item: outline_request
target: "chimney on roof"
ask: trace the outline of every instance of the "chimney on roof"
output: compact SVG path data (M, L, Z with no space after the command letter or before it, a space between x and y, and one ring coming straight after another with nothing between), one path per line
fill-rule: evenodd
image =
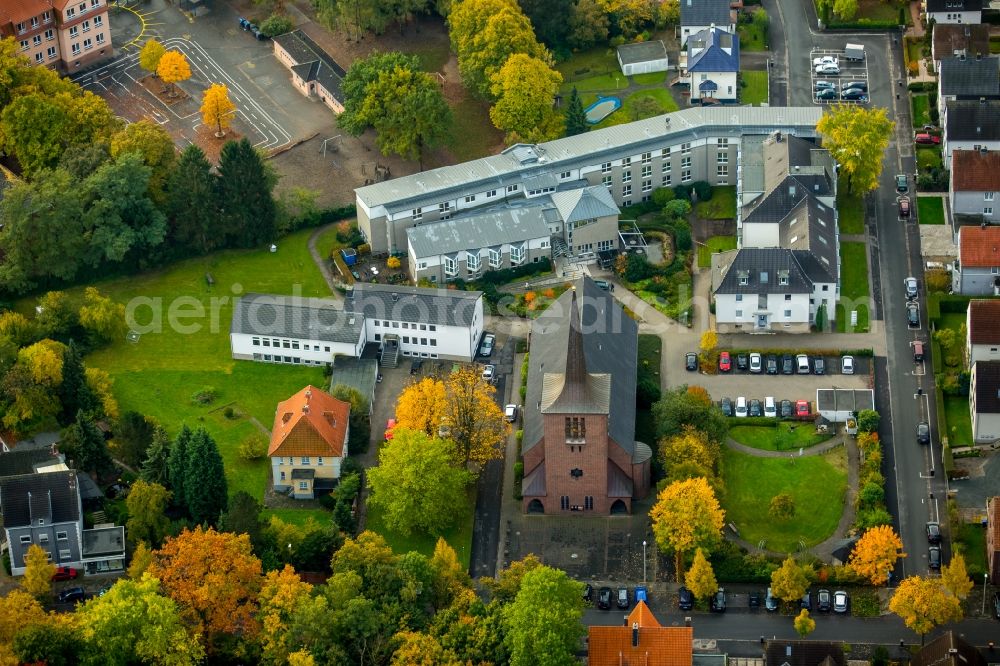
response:
M307 403L302 406L302 411L304 414L308 414L309 412L309 407L308 403Z
M959 54L959 60L961 61L965 61L966 59L966 55L965 57L964 49L963 52Z
M634 648L638 647L639 643L639 626L637 622L632 623L632 647Z

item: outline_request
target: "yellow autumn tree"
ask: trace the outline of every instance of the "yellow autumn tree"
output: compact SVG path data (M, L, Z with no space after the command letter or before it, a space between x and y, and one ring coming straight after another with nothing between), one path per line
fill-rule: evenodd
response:
M961 619L962 613L960 601L946 590L940 581L929 578L914 576L904 579L898 586L889 604L890 611L902 618L907 626L920 635L923 642L923 636L935 627L945 623Z
M309 597L313 586L303 581L289 564L282 570L269 572L265 575L258 598L259 606L258 617L262 629L259 635L262 653L265 662L274 664L287 663L292 645L288 635L292 616L301 601Z
M406 429L423 432L429 436L437 436L444 416L446 403L446 391L444 382L431 377L425 377L419 381L411 384L402 391L397 400L396 411L396 427Z
M674 553L677 575L682 576L684 556L699 547L707 547L720 540L725 514L718 501L713 490L704 477L697 477L671 483L660 492L656 503L650 512L654 535L661 550Z
M33 380L37 383L53 387L60 385L62 380L63 357L67 346L51 339L44 339L30 346L21 349L18 353L18 362L26 367L29 371Z
M203 97L203 102L200 110L205 124L216 127L215 137L222 138L225 134L225 130L229 127L236 110L235 104L229 99L227 87L223 84L212 84L206 91Z
M144 541L140 541L137 545L133 553L131 562L127 572L128 576L134 580L140 580L152 562L153 556L152 552Z
M21 583L23 590L37 599L47 598L51 594L52 588L51 580L56 570L56 566L50 562L47 552L36 544L32 544L28 549L26 557L26 567Z
M817 129L823 139L823 144L840 166L840 173L847 177L848 191L868 192L878 187L883 162L882 158L892 136L896 124L888 118L886 108L866 108L860 105L842 104L828 109L817 124Z
M392 269L399 269L401 266L401 260L397 257L391 255L386 262L387 268Z
M718 336L715 330L709 329L702 334L700 340L700 347L703 352L710 353L714 351L718 344Z
M949 592L960 600L964 600L971 591L974 584L969 576L964 558L961 553L954 553L949 564L942 567L941 572L941 582Z
M161 58L166 52L165 46L155 40L151 39L146 41L139 54L139 63L141 68L156 76L158 66Z
M718 583L711 565L701 548L696 548L692 564L684 579L686 585L697 599L706 599L718 590Z
M170 90L169 97L177 97L176 84L181 81L188 80L191 76L191 71L190 66L186 58L181 52L174 50L170 50L162 54L157 65L156 72L161 79L167 84Z
M799 564L793 557L789 556L778 569L773 572L771 578L771 586L773 594L784 601L791 602L802 598L809 585L811 569L805 567Z
M802 609L798 616L794 619L793 624L794 628L801 638L805 638L815 630L816 625L815 620L811 619L808 609Z
M859 575L868 579L874 586L887 582L887 575L895 566L897 559L906 556L902 551L903 544L900 538L894 531L891 526L883 525L868 529L856 544L848 565Z
M0 599L0 663L4 666L15 665L20 663L13 651L14 637L20 630L32 625L44 623L47 618L45 610L33 595L23 590L14 589Z
M471 463L482 465L489 461L503 457L503 444L511 432L511 425L507 422L502 409L494 399L495 387L483 378L477 368L466 366L451 374L446 381L446 396L445 423L449 431L448 435L458 446L459 453L466 464Z

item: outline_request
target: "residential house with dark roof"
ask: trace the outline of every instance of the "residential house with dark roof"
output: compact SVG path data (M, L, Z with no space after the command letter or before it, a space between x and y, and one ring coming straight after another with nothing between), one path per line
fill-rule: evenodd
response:
M15 476L36 473L43 469L64 463L65 459L54 445L46 448L33 448L25 447L5 452L0 452L0 477Z
M942 58L964 56L974 58L980 55L984 56L989 55L989 25L983 24L945 24L939 23L934 25L932 45L932 59L937 69Z
M1000 99L1000 57L989 55L964 56L942 57L938 69L938 108L941 119L944 121L946 104L950 101L961 100Z
M588 631L588 652L587 663L591 666L619 666L632 664L646 666L693 666L693 628L689 626L661 626L644 601L640 600L627 617L623 626L589 626Z
M603 515L632 513L632 500L644 498L649 490L652 452L648 445L635 440L637 324L608 293L598 288L588 276L560 296L532 323L526 399L523 408L523 459L522 504L524 512L569 515Z
M980 361L971 366L970 395L970 412L972 421L973 439L976 444L989 444L1000 440L1000 361Z
M91 529L84 529L79 477L75 470L59 471L0 477L0 502L12 573L21 576L25 569L27 550L35 544L48 553L50 561L55 565L82 569L87 574L121 571L124 565L125 549L124 528L111 525L98 525Z
M953 154L957 151L1000 151L1000 99L983 99L972 101L955 100L947 102L942 120L944 129L942 152L945 168L952 168Z
M350 404L337 399L325 392L310 385L277 405L268 451L272 472L272 483L276 492L287 493L296 499L314 499L317 492L323 493L331 491L340 478L342 461L348 454Z
M967 313L966 330L967 334L965 354L969 367L980 361L1000 360L1000 300L974 299L969 302Z
M681 48L685 46L692 35L714 26L718 26L732 34L736 34L737 13L730 0L680 0ZM736 4L742 7L742 0Z
M768 640L765 645L764 652L764 666L846 666L847 661L845 657L842 643L838 642L795 640Z
M988 499L987 504L987 533L986 540L988 573L990 577L990 582L994 585L1000 584L1000 496L995 496Z
M984 223L995 224L1000 223L1000 202L997 197L1000 190L1000 151L990 151L984 148L980 150L957 150L952 154L949 202L952 215L979 216ZM995 110L1000 114L1000 107Z
M668 71L669 62L665 46L662 40L649 40L651 41L618 45L616 49L616 54L622 73L628 76L639 74Z
M947 632L930 641L920 649L910 662L912 666L987 666L988 662L978 650L958 635L951 631Z
M737 222L739 249L714 255L712 265L712 285L717 327L720 332L756 331L809 332L820 307L825 309L828 321L833 318L839 296L839 234L837 226L835 169L829 153L797 137L773 135L757 146L753 167L746 169L744 189Z
M737 34L716 26L711 26L690 36L687 41L687 52L682 53L680 67L681 80L689 84L691 103L709 103L713 102L736 103L738 95L738 74L740 67L739 38Z
M958 253L960 257L952 269L953 291L960 294L976 296L993 295L1000 293L1000 226L961 226L959 230Z
M939 24L978 24L982 22L983 0L926 0L926 19L929 24L932 20Z
M296 30L273 38L274 53L278 60L291 71L293 84L302 94L310 98L318 99L335 113L342 113L344 109L341 89L342 79L346 74L342 67L321 47L301 30Z

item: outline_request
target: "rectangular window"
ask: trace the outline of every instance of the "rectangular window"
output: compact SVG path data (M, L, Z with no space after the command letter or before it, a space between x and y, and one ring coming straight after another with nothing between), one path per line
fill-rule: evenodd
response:
M722 164L728 164L728 152L719 152L717 155L717 163Z
M607 187L610 189L613 185L612 180L612 176L608 175L602 177L602 183Z
M444 271L446 275L454 277L457 273L457 262L455 258L449 257L444 257Z
M585 496L585 501L584 510L593 510L594 506L593 496Z
M570 506L569 501L569 497L567 496L561 496L561 509L564 510L568 510Z
M402 338L402 342L405 344L409 344L410 340L408 336L403 336Z
M417 208L419 209L413 209L411 212L411 216L413 220L418 220L422 219L422 214L421 209Z
M100 6L100 0L91 0L91 8L96 8Z
M743 298L743 295L741 294L736 294L736 296L735 300L738 302L742 302Z
M491 268L497 269L501 267L502 263L502 252L498 249L489 249L489 264ZM423 325L421 325L421 330L423 330Z
M728 165L724 164L718 164L717 167L717 177L728 177Z
M33 46L38 46L41 44L42 40L42 35L38 34L33 36L32 40L33 42Z
M738 309L735 311L735 315L738 319L739 318L743 316L743 311Z
M690 154L691 152L691 144L692 143L688 142L687 143L683 143L681 146L681 151L682 155L685 154Z
M612 163L610 162L606 162L601 165L601 169L602 173L610 173L612 170Z
M467 267L469 271L476 271L480 270L481 266L481 256L477 253L467 253Z
M434 331L436 331L436 325L431 325L433 324L429 325L429 330L433 332Z
M85 32L83 33L89 32L91 28L91 24L90 20L85 20L82 24L82 32Z
M631 196L632 192L632 186L630 185L625 185L624 187L623 185L622 195L623 197L627 197Z
M94 27L97 28L102 26L103 24L103 18L102 16L98 16L93 19Z
M486 192L486 197L489 198L493 198L497 196L497 189L493 189Z
M405 329L409 329L409 323L407 322L403 322L402 324L402 328Z
M627 183L631 182L632 178L632 174L630 170L627 170L622 173L622 183Z
M652 167L650 166L644 166L643 168L642 166L642 171L641 175L643 178L647 178L651 176L652 172Z
M76 12L75 8L68 8L66 11L66 17L67 19L71 19L76 16Z
M525 249L523 245L516 246L510 246L510 260L512 264L519 264L524 261L525 255ZM433 325L430 330L434 330Z
M577 440L586 438L586 429L585 418L581 417L565 417L564 421L565 437L568 440Z
M664 175L662 178L662 186L667 187L671 185L671 175L667 174L669 175Z
M728 138L723 138L719 137L721 138L717 138L717 144L720 148L728 146L729 140Z
M22 33L26 31L26 25L24 22L21 22L17 23L16 28L18 33Z
M45 37L47 41L50 41L54 39L54 30L52 29L47 29L44 34Z
M20 543L23 544L28 544L32 543L32 539L30 535L24 535L20 536Z
M30 44L28 40L21 40L20 45L21 50L27 50L30 46Z
M300 481L299 484L299 490L308 490L308 482L304 481Z
M791 310L784 310L784 316L787 320L787 318L791 318L792 312Z
M260 338L256 337L255 337L253 338L252 339L252 345L255 346L260 346Z
M667 174L665 173L670 173L671 169L671 165L670 161L664 161L661 169L662 173Z
M80 55L80 44L78 43L74 43L73 45L72 52L73 50L73 55Z
M420 345L425 346L427 345L427 338L420 338Z
M690 156L686 157L683 157L681 163L681 167L684 168L690 168L692 163L691 158Z
M442 213L446 212L450 210L450 202L446 202L439 204L439 212L443 212Z
M991 207L984 207L983 212L983 214L987 216L991 216L993 213L993 208Z
M62 532L57 532L56 535L56 539L59 541L64 541L68 540L68 533L64 531Z
M642 153L641 158L643 164L649 164L651 161L651 152L644 152L646 153Z
M71 551L68 549L59 549L59 555L60 561L70 560L72 557ZM51 559L51 555L47 552L48 559Z
M430 339L429 342L430 346L437 346L437 340L435 339Z
M471 203L475 201L476 197L475 195L466 195L464 199L466 204L467 203Z
M652 189L652 181L650 180L644 180L642 183L642 192L650 192Z
M987 201L994 201L995 193L996 192L985 192L984 195L984 200Z
M686 170L682 170L682 182L688 182L692 180L691 174L691 170L689 169L684 169Z
M39 534L39 543L42 544L46 544L49 542L49 538L48 534Z
M43 12L42 17L44 23L48 23L52 21L52 16L51 12L47 11Z
M302 456L300 460L300 464L305 465L309 465L310 463L310 457L306 456Z
M519 186L515 184L514 185L510 185L506 186L506 192L508 193L512 193L518 191Z
M317 464L318 466L322 466L324 463L323 464L323 459L322 457L318 457Z
M627 157L623 159L623 166L630 166L632 161L632 157Z
M78 26L72 26L69 31L69 34L70 38L74 38L78 36Z
M44 61L44 57L42 53L40 52L39 52L35 54L35 62L37 63L41 63Z
M565 172L560 173L560 179L565 180L570 178L573 172L567 171Z
M292 341L291 346L291 348L296 350L300 349L300 343L297 341Z

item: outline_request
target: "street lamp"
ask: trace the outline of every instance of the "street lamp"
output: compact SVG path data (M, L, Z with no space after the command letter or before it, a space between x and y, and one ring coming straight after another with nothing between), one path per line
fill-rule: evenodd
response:
M985 611L987 591L988 572L984 572L984 588L982 610L982 615L985 615Z
M647 541L644 539L642 543L643 547L643 584L646 585L646 551Z

